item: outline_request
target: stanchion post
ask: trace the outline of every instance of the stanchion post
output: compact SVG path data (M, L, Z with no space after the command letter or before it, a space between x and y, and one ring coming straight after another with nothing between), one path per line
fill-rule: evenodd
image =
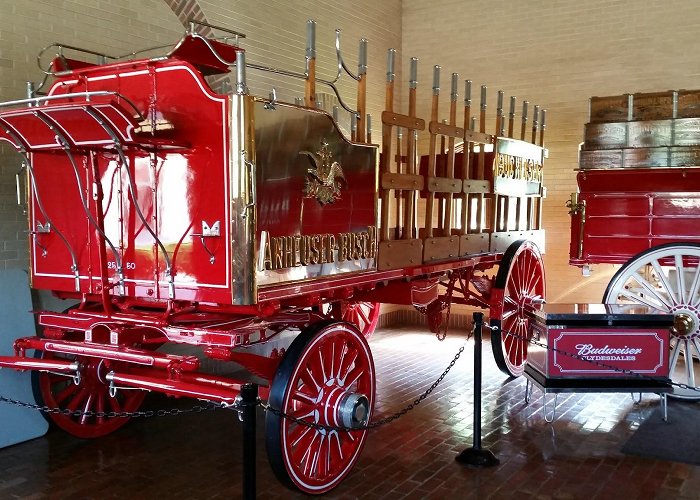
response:
M483 468L498 465L500 462L490 450L482 449L481 444L481 413L482 357L482 339L483 313L479 312L473 312L475 348L474 346L474 406L473 429L473 446L463 451L456 457L456 461L471 467Z
M256 496L256 412L258 401L258 384L250 383L242 386L240 394L241 398L241 407L243 442L243 498L246 500L254 500Z

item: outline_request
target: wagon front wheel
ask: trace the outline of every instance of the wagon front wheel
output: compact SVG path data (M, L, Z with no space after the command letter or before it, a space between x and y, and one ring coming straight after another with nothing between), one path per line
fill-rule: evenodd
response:
M544 270L544 266L540 252L536 245L530 241L520 240L511 244L506 251L500 264L491 292L490 315L490 325L498 328L492 330L491 343L496 363L500 370L512 377L520 376L523 372L527 356L528 340L530 335L528 311L539 307L543 304L546 290Z
M321 494L333 489L346 477L358 459L367 435L366 423L370 420L375 398L375 371L370 349L362 333L353 325L341 322L324 321L315 324L303 331L291 344L275 375L270 390L269 404L272 409L266 413L266 448L272 469L281 482L308 494ZM328 427L351 428L355 430L339 430L305 425L297 420Z

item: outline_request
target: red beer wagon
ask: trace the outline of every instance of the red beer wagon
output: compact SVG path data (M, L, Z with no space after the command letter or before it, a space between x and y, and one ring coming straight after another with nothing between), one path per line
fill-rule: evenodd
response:
M670 374L673 381L690 387L674 387L673 396L696 399L700 393L696 391L700 350L700 191L700 91L678 91L631 94L591 98L589 123L585 127L585 138L580 152L577 178L578 190L567 204L571 215L570 263L588 271L591 264L605 263L622 264L609 283L603 298L604 303L642 305L672 313L674 318L670 342Z
M525 311L542 303L545 293L541 216L544 115L535 110L531 130L524 111L520 134L514 133L514 97L507 120L503 112L503 93L499 91L494 134L485 133L486 88L482 86L478 131L471 118L470 80L457 125L457 74L452 74L448 121L439 120L439 68L435 68L430 121L416 117L417 63L412 60L407 114L393 110L394 52L389 51L386 109L382 115L382 151L372 144L365 111L366 41L361 41L358 74L349 73L338 48L338 74L334 81L316 78L314 23L309 23L305 70L299 73L247 63L236 33L217 27L226 37L204 36L216 27L195 23L167 55L142 59L101 57L98 65L68 56L95 54L59 44L48 72L52 81L47 93L0 105L0 138L14 145L23 160L30 235L31 286L80 303L64 313L38 312L43 335L16 339L14 356L0 357L0 366L36 372L45 406L69 410L49 415L60 428L80 437L99 437L120 428L129 417L108 418L108 413L136 412L148 391L234 405L246 380L211 374L201 368L203 358L237 362L263 383L261 398L285 414L319 424L355 428L349 432L307 427L274 412L266 413L267 450L274 471L286 483L307 493L322 493L336 486L349 473L362 448L375 402L375 371L367 339L377 325L380 303L413 305L425 313L434 332L442 330L445 312L453 303L488 308L492 322L501 326L492 343L499 366L511 376L522 373L527 342L505 332L527 335ZM316 83L335 89L342 69L358 82L357 110L347 107L357 125L347 139L332 115L316 108ZM249 94L245 70L305 80L305 102L295 105ZM157 349L165 344L188 344L201 355L164 354ZM429 138L429 154L421 160L416 154L420 132ZM233 91L216 90L234 67Z

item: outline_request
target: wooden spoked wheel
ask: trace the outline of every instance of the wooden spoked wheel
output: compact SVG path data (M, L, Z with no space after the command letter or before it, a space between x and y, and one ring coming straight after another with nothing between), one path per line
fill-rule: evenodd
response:
M327 426L350 428L362 427L369 421L374 406L376 381L373 360L366 340L356 327L344 322L324 321L315 324L303 331L292 343L278 369L271 385L269 403L272 408L298 419ZM367 428L349 431L312 428L293 421L269 410L266 415L266 446L270 463L276 475L282 482L307 494L321 494L337 486L349 472L359 457L367 435Z
M354 301L341 300L330 304L329 313L332 318L348 322L357 326L366 339L369 339L376 329L378 323L380 312L380 303L376 302Z
M530 336L528 311L540 307L544 300L546 289L544 267L541 255L536 245L530 241L520 240L510 245L506 251L501 262L491 291L490 326L499 328L492 331L491 340L495 360L499 369L509 376L516 377L522 375L527 357L528 341Z
M115 396L109 395L109 385L104 378L105 373L123 364L89 357L60 355L45 351L42 356L46 359L69 359L80 364L80 383L76 384L73 378L68 376L44 372L38 372L38 384L43 404L51 408L60 408L64 410L96 413L123 412L133 412L139 409L146 395L146 391L136 390L119 390ZM117 417L77 415L67 415L63 413L49 413L49 418L61 429L79 438L95 438L107 435L119 429L129 421L129 417Z
M612 278L604 294L603 301L610 304L624 304L645 305L674 314L674 326L671 330L669 375L672 381L692 387L697 387L700 383L700 244L688 243L671 243L658 246L639 253L622 266ZM700 400L700 391L687 388L674 387L670 396L685 399Z

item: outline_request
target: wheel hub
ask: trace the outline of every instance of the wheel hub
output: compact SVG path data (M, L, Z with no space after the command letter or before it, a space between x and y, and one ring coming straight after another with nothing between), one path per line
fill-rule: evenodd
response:
M328 392L327 397L323 397L319 402L319 423L329 426L351 428L355 429L365 426L369 412L369 400L365 395L361 394L348 392L341 387L337 387Z
M673 309L671 312L674 313L674 324L671 330L672 335L678 338L694 338L700 336L700 316L693 306L684 305Z

